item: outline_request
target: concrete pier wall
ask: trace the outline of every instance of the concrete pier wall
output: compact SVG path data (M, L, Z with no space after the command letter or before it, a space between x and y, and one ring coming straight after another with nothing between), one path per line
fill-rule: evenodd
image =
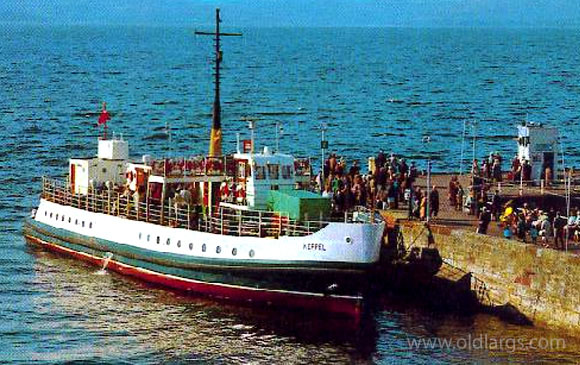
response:
M524 317L535 325L563 331L573 336L580 336L580 257L564 252L506 239L478 234L467 230L433 226L432 230L435 240L435 245L446 262L466 272L472 273L472 288L479 290L477 296L481 304L491 309L509 308ZM427 232L420 223L402 222L401 228L406 245L427 246Z

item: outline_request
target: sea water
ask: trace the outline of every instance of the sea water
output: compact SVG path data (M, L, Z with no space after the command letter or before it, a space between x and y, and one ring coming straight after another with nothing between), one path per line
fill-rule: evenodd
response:
M115 275L93 275L99 269L26 246L21 233L22 222L38 202L41 176L65 176L68 157L88 157L96 153L97 117L104 100L112 116L109 130L129 140L131 155L180 156L207 152L213 93L211 37L195 37L190 27L99 26L40 26L3 24L0 34L0 234L0 362L62 362L78 360L97 363L206 362L239 363L344 363L530 361L578 361L579 343L567 338L566 349L478 348L431 346L411 349L409 340L486 338L531 340L543 337L566 337L562 333L510 324L488 315L467 316L434 311L417 303L410 304L395 297L385 298L377 311L358 325L276 310L248 308L184 296ZM481 29L259 28L243 30L243 37L223 39L222 95L224 150L235 151L236 132L243 139L249 138L246 118L257 120L257 147L275 146L275 124L280 123L284 130L279 139L280 151L313 158L315 166L320 155L320 124L326 124L330 151L363 164L381 149L417 162L421 169L430 156L437 171L458 171L462 147L466 157L482 157L496 150L509 160L516 151L515 126L526 120L559 127L566 164L577 165L580 157L575 146L579 134L580 59L577 52L580 36L577 31L548 29ZM421 143L425 135L432 136L429 145Z

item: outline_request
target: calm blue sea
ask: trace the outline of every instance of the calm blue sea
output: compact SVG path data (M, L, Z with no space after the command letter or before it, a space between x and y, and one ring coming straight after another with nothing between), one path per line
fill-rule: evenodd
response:
M346 324L274 311L249 309L181 296L111 274L97 275L97 269L27 247L20 233L22 220L37 203L41 175L63 176L70 156L92 156L96 151L96 114L105 100L112 115L110 128L130 140L131 154L137 159L143 154L162 156L205 153L208 144L212 91L211 38L193 36L194 29L174 27L102 26L33 26L0 24L0 362L27 363L35 359L54 364L77 360L98 363L216 362L221 363L344 363L533 361L579 361L580 345L569 339L566 351L452 350L434 348L410 351L406 339L457 336L517 337L566 336L505 323L488 315L458 316L386 300L381 310L355 330ZM274 146L275 123L283 123L280 150L302 156L319 156L320 123L326 123L331 150L350 159L364 160L382 148L423 164L431 154L439 171L459 170L464 120L477 120L475 127L468 125L466 154L470 156L474 133L478 157L496 150L511 158L515 151L515 126L526 119L560 127L566 163L579 165L580 155L574 146L580 134L578 101L580 97L580 34L577 30L479 29L387 29L348 28L290 29L243 29L244 37L224 39L223 98L224 149L234 151L237 131L244 139L249 135L243 117L258 119L258 145ZM422 145L421 135L433 136L429 146Z

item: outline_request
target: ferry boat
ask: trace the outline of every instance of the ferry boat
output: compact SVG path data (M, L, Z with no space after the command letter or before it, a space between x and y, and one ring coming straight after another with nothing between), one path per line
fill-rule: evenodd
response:
M43 177L40 203L24 224L23 233L28 242L96 265L102 268L175 289L220 298L350 315L360 314L369 275L378 263L385 223L379 214L361 207L337 216L330 213L330 200L306 189L311 179L309 162L265 148L255 153L253 139L241 149L239 141L235 153L224 155L221 151L221 126L219 96L219 67L222 55L219 45L219 9L216 15L216 86L209 156L155 159L144 155L140 161L129 160L129 142L122 138L108 138L106 132L108 114L104 106L98 123L104 123L104 135L98 139L97 157L69 159L68 179L62 180Z

